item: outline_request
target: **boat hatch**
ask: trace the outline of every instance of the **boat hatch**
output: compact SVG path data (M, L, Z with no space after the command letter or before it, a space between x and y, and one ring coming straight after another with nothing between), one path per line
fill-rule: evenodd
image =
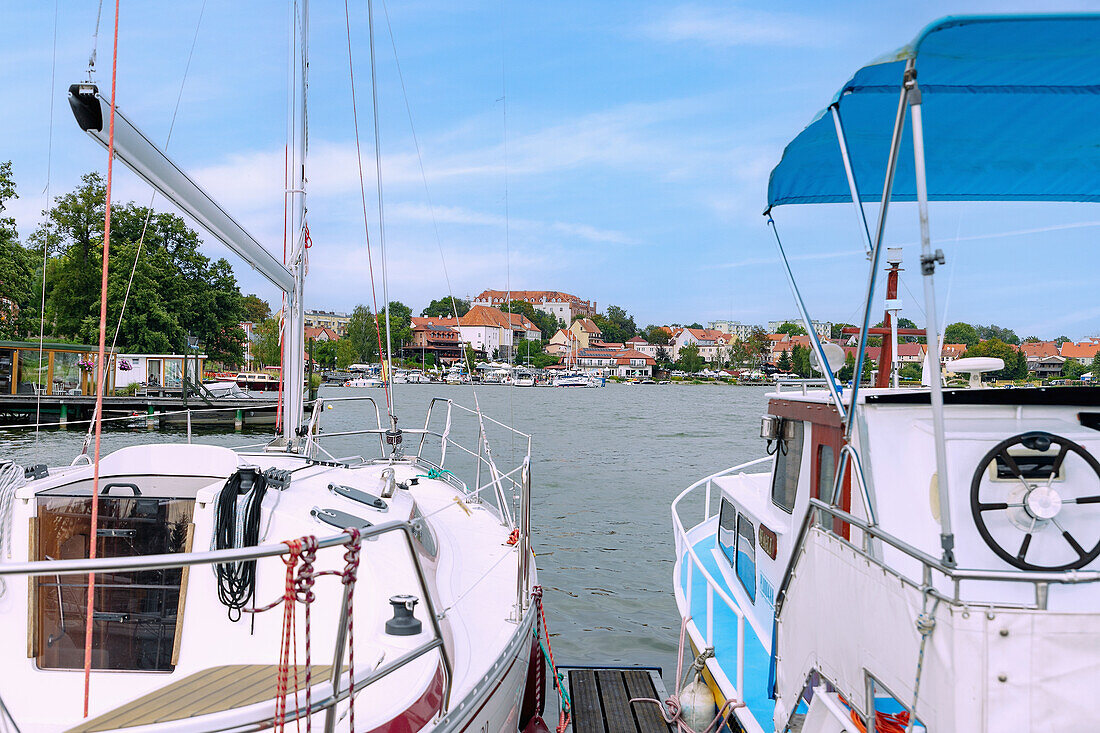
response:
M176 659L187 579L185 568L96 573L91 667L98 670L173 671ZM195 500L144 495L135 483L107 482L99 498L99 516L95 539L97 557L118 557L190 551L193 534L192 516ZM84 665L85 620L88 589L87 574L39 576L32 587L33 627L30 634L32 651L39 669L81 669ZM36 496L37 508L31 549L37 561L88 558L91 527L91 496L50 494Z

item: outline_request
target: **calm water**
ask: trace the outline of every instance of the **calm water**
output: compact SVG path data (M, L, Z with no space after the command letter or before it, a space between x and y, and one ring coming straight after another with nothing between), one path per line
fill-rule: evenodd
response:
M669 505L674 496L697 478L764 454L758 432L766 388L691 385L611 386L600 389L478 387L477 396L484 413L533 436L532 483L534 500L533 523L538 566L556 659L579 664L614 663L655 665L674 670L679 624L671 591L673 548ZM36 441L33 432L0 432L0 461L68 463L78 451L84 434L77 430L42 432ZM421 427L431 397L444 397L472 407L474 394L469 386L396 385L395 401L402 428ZM331 432L374 426L374 411L364 402L344 402L327 411L321 425ZM132 444L181 439L179 432L111 429L103 437L104 452ZM521 460L525 443L489 426L490 445L499 466L507 471ZM321 441L334 456L375 455L378 446L359 435ZM230 446L258 443L266 433L208 433L194 435L194 441ZM470 447L476 446L476 422L454 413L451 437ZM472 463L453 448L448 454L448 466L473 486ZM323 388L322 396L370 395L384 403L382 389ZM432 427L442 432L444 409L437 407Z

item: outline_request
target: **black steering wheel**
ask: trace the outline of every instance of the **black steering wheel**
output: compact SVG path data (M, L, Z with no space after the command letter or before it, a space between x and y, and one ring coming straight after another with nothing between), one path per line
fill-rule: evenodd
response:
M1097 523L1097 541L1088 549L1059 522L1059 514L1069 506L1100 504L1100 489L1093 495L1063 498L1053 484L1069 452L1081 457L1100 481L1100 462L1079 444L1066 438L1042 431L1032 431L1008 438L991 449L980 462L972 480L970 499L972 514L979 533L993 552L1011 565L1024 570L1051 571L1083 568L1100 555L1100 523ZM1062 565L1043 565L1027 562L1026 557L1033 536L1052 527L1077 555L1076 559ZM1026 476L1008 449L1017 445L1045 454L1053 444L1059 447L1046 477ZM1014 479L1005 484L1008 494L1005 500L983 501L979 495L980 485L989 465L998 458ZM1014 553L1003 548L992 535L985 521L986 513L1006 512L1011 523L1023 533L1021 544Z

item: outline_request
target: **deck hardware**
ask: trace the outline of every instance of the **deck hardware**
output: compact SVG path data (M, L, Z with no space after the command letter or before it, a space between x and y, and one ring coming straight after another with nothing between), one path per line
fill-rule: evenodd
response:
M1007 682L1007 675L1006 675L1002 673L998 675L998 681L1003 682L1001 683Z
M33 466L25 468L24 473L26 479L31 479L36 480L48 477L49 475L48 467L44 464L37 464Z
M414 609L419 600L415 595L399 594L390 597L389 601L393 609L393 617L385 623L385 630L387 634L398 636L408 636L420 634L422 630L422 622L413 615Z
M280 491L286 490L289 486L291 481L291 473L287 470L273 468L269 468L262 474L266 480L268 489L272 489Z
M328 490L335 494L362 504L379 511L388 511L388 504L381 498L374 495L348 486L330 483L328 486Z
M1001 629L999 633L1000 633L1000 636L1004 637L1008 637L1009 633L1008 629Z
M382 498L392 498L395 492L397 487L393 468L387 468L382 471L381 478L384 482L384 486L381 492Z

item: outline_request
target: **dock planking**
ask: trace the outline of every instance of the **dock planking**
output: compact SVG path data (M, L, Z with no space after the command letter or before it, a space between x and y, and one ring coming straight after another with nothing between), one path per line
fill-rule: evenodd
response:
M645 668L561 668L565 673L568 689L572 702L572 716L570 730L574 733L670 733L671 728L664 720L657 705L650 703L629 704L630 698L651 698L663 700L667 696L657 670Z

